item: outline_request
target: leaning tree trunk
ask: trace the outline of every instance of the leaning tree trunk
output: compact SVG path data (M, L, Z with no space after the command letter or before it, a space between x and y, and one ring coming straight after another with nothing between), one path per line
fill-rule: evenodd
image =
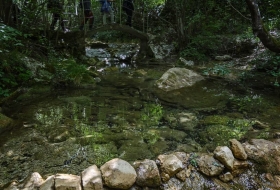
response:
M252 25L253 33L258 37L265 47L269 49L271 51L278 53L280 53L280 41L270 35L270 34L265 28L262 22L260 11L258 5L257 0L246 0L246 2L250 11L252 20Z

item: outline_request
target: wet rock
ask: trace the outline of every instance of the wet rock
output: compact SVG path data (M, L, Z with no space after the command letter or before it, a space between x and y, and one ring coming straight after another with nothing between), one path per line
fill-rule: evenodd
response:
M229 172L227 172L224 174L219 175L219 178L224 182L228 182L233 180L233 175Z
M133 164L137 174L136 183L136 184L142 187L156 187L160 186L161 182L161 180L158 168L155 162L156 161L146 159L142 161L135 161Z
M140 141L141 140L134 139L136 140L128 140L122 143L121 147L117 150L122 154L119 157L124 160L129 161L139 160L142 159L149 158L153 157L153 155L149 148L148 144L145 143Z
M102 178L100 170L98 169L96 165L93 165L84 170L81 174L83 190L89 190L93 189L96 190L102 190L103 188Z
M51 176L49 176L40 186L39 190L53 190L54 188L55 180L54 182L55 176L53 175Z
M160 168L162 179L165 183L167 181L177 173L182 170L183 170L184 166L182 162L177 156L173 154L168 154L170 155L159 155L157 158L160 164Z
M131 187L135 182L137 177L135 169L127 162L118 158L109 161L102 165L100 169L101 169L102 177L104 181L104 184L108 186L108 187L122 189L127 189Z
M261 139L253 139L248 142L244 143L243 146L248 156L248 160L249 158L257 163L259 163L257 169L261 172L268 173L272 173L278 175L280 175L280 144L272 142L267 140Z
M228 142L230 142L230 148L235 158L242 160L246 160L247 159L247 155L241 143L235 139L232 139Z
M215 60L222 61L227 61L232 60L232 57L229 55L224 55L222 56L217 56L216 55Z
M218 146L214 151L214 157L217 159L229 169L233 169L234 156L233 155L231 150L226 146Z
M210 155L204 155L200 157L198 161L199 170L204 174L211 177L214 176L218 176L224 169L224 165L223 165L217 160L212 156Z
M44 181L40 174L37 172L35 172L31 174L25 181L22 188L20 189L25 190L32 190L36 189L40 187L41 183L45 182Z
M183 68L171 68L165 73L164 73L160 79L156 81L155 85L159 88L167 92L172 90L179 89L184 87L188 87L192 86L199 81L203 80L204 78L200 75L190 70Z
M70 189L77 190L82 190L81 183L81 177L76 175L66 174L59 174L55 175L55 189L58 190L66 190Z

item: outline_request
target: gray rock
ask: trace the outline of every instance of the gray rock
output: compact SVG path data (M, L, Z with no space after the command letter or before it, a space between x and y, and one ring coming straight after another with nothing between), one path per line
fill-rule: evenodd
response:
M161 180L158 168L155 162L156 161L146 159L142 161L135 161L133 164L137 174L136 183L136 184L142 187L156 187L160 186L161 182Z
M184 166L181 160L175 155L173 154L169 154L171 155L160 155L156 158L159 160L160 164L160 168L162 179L163 181L167 181L173 176L177 173L184 169Z
M195 83L204 79L205 78L198 74L193 71L183 68L171 68L165 73L164 73L160 79L156 81L155 85L159 88L163 90L168 92L169 91L179 89L181 88L193 86Z
M224 164L227 168L232 170L233 168L234 157L231 150L226 146L218 146L214 151L214 157L219 160L222 164Z
M218 160L214 159L214 157L210 155L203 155L198 161L199 170L204 174L211 177L214 176L218 176L224 169L224 165L221 164Z
M98 169L96 165L92 165L94 166L91 166L86 169L81 173L82 181L83 190L90 190L94 189L95 190L102 190L103 188L102 178L100 170Z
M135 169L127 162L121 159L117 158L116 158L107 162L103 165L101 167L102 178L103 178L105 185L106 185L111 188L125 189L129 189L135 182L137 177Z

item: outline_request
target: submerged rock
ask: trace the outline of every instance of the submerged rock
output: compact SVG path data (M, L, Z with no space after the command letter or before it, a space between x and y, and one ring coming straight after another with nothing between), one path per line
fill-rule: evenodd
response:
M160 79L156 81L155 85L159 88L163 90L168 92L169 91L179 89L181 88L193 86L195 83L204 79L204 77L198 74L193 71L183 68L171 68L165 73L164 73Z

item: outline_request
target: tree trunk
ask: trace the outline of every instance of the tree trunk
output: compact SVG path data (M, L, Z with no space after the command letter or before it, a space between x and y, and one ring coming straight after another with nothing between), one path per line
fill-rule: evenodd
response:
M260 11L258 5L257 0L246 0L246 2L250 11L252 20L252 27L254 35L258 37L265 47L269 49L271 51L278 53L280 53L280 41L270 35L270 34L265 28L262 22Z

